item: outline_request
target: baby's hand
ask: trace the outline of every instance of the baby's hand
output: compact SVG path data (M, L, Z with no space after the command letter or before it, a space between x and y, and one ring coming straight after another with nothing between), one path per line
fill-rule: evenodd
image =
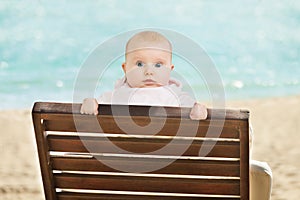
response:
M91 114L97 115L98 113L98 103L96 99L92 98L88 98L84 99L82 104L80 112L82 113L80 114L86 114L93 115Z
M201 104L196 102L192 108L190 114L190 119L195 120L203 120L207 118L207 110L206 106L202 105Z

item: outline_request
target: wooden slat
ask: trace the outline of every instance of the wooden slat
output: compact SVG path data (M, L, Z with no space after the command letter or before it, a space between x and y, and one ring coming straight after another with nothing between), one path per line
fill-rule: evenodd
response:
M113 105L114 109L114 115L118 114L120 116L127 116L129 107L129 112L131 116L148 116L150 108L152 116L166 116L170 117L189 118L189 115L191 108L166 107L137 106L117 105ZM35 102L32 112L35 113L54 113L75 114L80 114L81 104L62 103L46 102ZM249 117L249 113L247 110L219 109L208 109L208 119L211 119L212 115L215 119L224 119L224 113L226 114L225 119L236 119L247 120ZM107 105L99 104L99 108L98 110L100 115L111 115L112 105Z
M106 194L101 193L101 195L92 193L85 193L65 192L61 192L63 193L58 193L58 200L108 200L106 199L116 200L163 200L161 199L168 200L236 200L240 198L236 197L227 196L220 197L218 196L206 197L199 195L194 194L188 195L189 194L183 195L185 194L177 195L171 195L173 194L167 195L154 194L148 195L144 194L135 195L137 194L114 194L110 193Z
M122 175L91 175L83 174L85 175L75 174L54 174L55 179L56 187L60 188L73 189L81 189L104 190L127 191L150 192L172 192L183 193L206 194L234 195L239 195L240 187L239 180L217 180L213 179L187 178L177 178L155 177L124 176Z
M239 142L221 141L217 142L213 141L181 140L147 138L109 138L109 139L102 137L89 137L67 136L58 136L48 135L49 151L71 152L92 153L123 153L122 149L123 150L134 153L147 153L153 155L178 155L178 152L182 152L184 156L199 156L200 149L204 150L206 148L209 153L205 156L212 157L224 157L239 158L240 155L239 150ZM120 149L111 149L112 144L117 146ZM169 148L163 151L158 151L163 148ZM110 140L113 144L108 143Z
M164 119L158 118L152 119L151 123L151 127L143 129L133 129L131 123L130 125L129 120L123 117L118 117L98 116L98 119L94 116L80 116L74 120L73 116L55 116L58 118L55 120L44 120L45 131L54 131L77 132L110 133L125 134L129 134L128 132L125 132L121 129L130 130L130 134L158 135L172 136L179 135L187 137L195 137L230 138L239 138L239 133L237 129L237 123L233 121L224 121L226 122L218 121L198 121L174 119L172 118L168 119L164 123ZM145 126L149 124L150 121L148 117L137 117L131 117L135 122L141 126ZM157 131L154 127L163 127ZM118 124L114 121L117 120Z
M130 159L122 157L99 157L100 161L94 158L83 158L61 157L52 157L51 160L53 170L72 171L88 171L117 172L119 171L106 165L101 162L109 163L113 166L117 166L117 168L123 168L130 169L134 168L145 169L145 167L151 167L156 166L159 164L163 165L168 164L167 166L158 170L152 172L150 173L167 174L176 174L216 176L228 176L239 177L240 173L239 165L239 161L217 161L195 160L182 160L178 159L170 164L168 160L164 159L152 158L130 158Z

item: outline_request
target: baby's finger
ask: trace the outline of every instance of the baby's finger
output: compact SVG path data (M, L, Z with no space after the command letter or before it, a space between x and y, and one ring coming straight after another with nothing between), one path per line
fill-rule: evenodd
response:
M80 111L81 114L85 114L85 111L82 105Z

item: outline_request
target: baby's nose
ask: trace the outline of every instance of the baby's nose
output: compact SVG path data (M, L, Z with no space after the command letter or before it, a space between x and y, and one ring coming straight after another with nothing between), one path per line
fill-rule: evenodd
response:
M153 75L154 71L152 66L146 65L148 66L145 66L144 70L145 69L144 73L146 74L144 75Z

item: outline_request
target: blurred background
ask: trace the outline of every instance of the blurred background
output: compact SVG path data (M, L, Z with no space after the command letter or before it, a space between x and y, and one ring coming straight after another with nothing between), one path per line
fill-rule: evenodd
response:
M204 49L213 62L222 80L225 91L227 107L250 109L250 120L254 130L254 142L253 159L267 162L273 170L273 178L272 200L298 200L300 195L300 163L299 159L300 106L300 1L294 0L196 0L97 0L82 1L77 0L0 0L0 148L0 156L2 161L0 165L0 200L30 199L37 200L44 199L31 117L30 109L35 101L72 102L74 86L82 66L96 48L110 39L128 31L145 28L164 29L177 32L192 40ZM210 98L204 77L192 71L192 67L178 56L174 56L175 73L182 75L189 83L199 101L209 102ZM125 59L121 56L111 62L102 78L94 95L96 98L102 92L113 88L115 80L123 76L121 64ZM115 44L110 48L125 49L124 44ZM100 60L96 67L103 67Z
M74 84L81 66L88 56L98 45L119 34L131 30L143 28L155 28L168 29L180 33L193 40L203 48L213 61L223 81L227 100L236 100L254 98L296 95L300 93L300 2L295 0L278 1L266 0L247 0L242 3L237 0L214 0L210 1L178 0L157 0L147 1L129 0L125 1L117 0L88 1L36 0L0 0L0 109L30 108L34 101L72 101ZM121 63L121 58L119 62L115 62L111 65L114 76L103 81L102 91L112 89L114 81L122 76ZM198 91L200 100L207 100L207 96L201 98L201 91L206 90L203 81L197 81L197 77L191 77L187 74L185 79L193 79L191 87ZM176 73L184 74L186 69L179 60L174 60ZM120 45L111 48L125 48Z

